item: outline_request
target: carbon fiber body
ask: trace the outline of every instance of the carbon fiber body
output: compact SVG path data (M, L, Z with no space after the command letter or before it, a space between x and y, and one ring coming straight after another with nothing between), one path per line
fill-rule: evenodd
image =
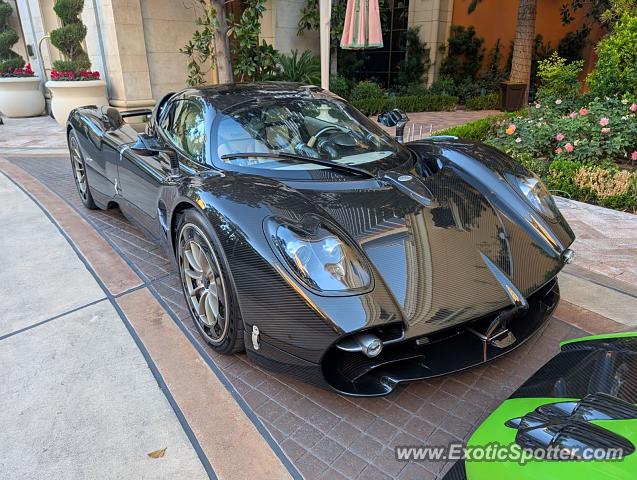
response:
M563 345L559 354L552 359L539 370L514 393L510 398L527 398L531 397L582 398L599 392L606 393L629 403L637 403L637 337L626 337L593 339L585 341L579 341Z
M382 395L390 392L398 382L448 373L480 363L513 349L542 327L560 298L555 278L563 266L562 255L575 238L559 211L553 219L538 213L503 179L506 173L528 174L504 154L484 145L449 139L435 139L408 144L401 159L374 161L373 178L361 178L333 170L315 170L278 177L220 168L214 149L216 124L234 104L262 99L304 97L332 98L320 89L290 84L257 84L187 90L167 101L189 99L206 111L206 127L211 133L204 162L196 162L178 152L182 176L171 177L165 158L135 154L130 147L143 130L165 146L168 142L156 120L165 103L161 102L146 124L110 127L102 109L84 108L73 111L68 124L77 133L87 164L89 183L96 203L103 208L117 204L129 219L142 226L172 253L176 215L187 208L197 209L210 221L223 248L245 326L245 346L250 357L270 367L352 395ZM311 213L338 226L346 240L358 246L371 267L373 290L357 295L321 295L303 286L287 269L265 234L264 223L274 216L295 223ZM398 335L400 339L371 362L360 353L343 355L335 343L361 330L384 336ZM515 341L499 348L480 339L480 333L504 311ZM249 335L254 324L260 331L260 349L255 351ZM414 177L404 184L395 179L403 173Z

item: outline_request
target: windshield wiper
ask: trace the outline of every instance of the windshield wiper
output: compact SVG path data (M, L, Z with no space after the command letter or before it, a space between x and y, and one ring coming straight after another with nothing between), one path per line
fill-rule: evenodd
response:
M289 153L286 152L274 153L244 152L246 153L233 153L220 156L221 160L251 157L278 159L288 159L301 161L308 163L319 165L334 169L345 173L362 176L369 178L376 178L376 175L364 169L345 164L341 164L327 160Z

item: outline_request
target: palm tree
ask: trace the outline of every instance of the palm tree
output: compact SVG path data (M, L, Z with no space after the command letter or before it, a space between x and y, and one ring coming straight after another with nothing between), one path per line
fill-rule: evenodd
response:
M223 0L209 0L216 13L217 24L214 38L215 56L219 83L224 84L233 83L233 74L230 49L228 35L228 26L225 11L225 4Z
M518 9L517 24L513 51L512 66L509 80L513 82L525 83L527 87L524 100L524 104L528 103L528 98L535 38L535 29L537 6L537 0L520 0Z
M513 82L525 83L527 87L525 94L524 104L528 103L528 89L530 82L531 71L535 37L535 28L537 8L537 0L519 0L516 32L515 36L511 71L509 80ZM472 0L468 8L470 14L482 0Z

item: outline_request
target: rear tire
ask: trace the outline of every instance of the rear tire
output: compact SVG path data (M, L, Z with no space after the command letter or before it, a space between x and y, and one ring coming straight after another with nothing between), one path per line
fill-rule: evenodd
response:
M176 249L176 258L179 269L185 299L199 333L212 348L221 354L229 354L244 350L244 327L238 306L237 295L227 270L225 256L212 227L203 215L192 208L183 212L177 220Z
M85 161L75 131L71 130L68 136L68 143L71 160L71 164L77 190L83 204L87 209L94 210L98 209L98 208L93 199L89 185Z

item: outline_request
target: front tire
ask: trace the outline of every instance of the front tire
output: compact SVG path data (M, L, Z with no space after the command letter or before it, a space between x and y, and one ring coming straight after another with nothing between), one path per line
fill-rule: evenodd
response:
M194 210L187 210L178 218L176 257L181 279L185 299L200 335L219 353L228 354L244 350L243 335L243 322L240 316L236 293L226 268L225 257L216 236L209 223L201 214Z
M98 208L93 199L88 181L86 166L84 158L75 131L71 130L68 136L68 142L72 168L76 186L79 195L84 206L91 210L96 210Z

